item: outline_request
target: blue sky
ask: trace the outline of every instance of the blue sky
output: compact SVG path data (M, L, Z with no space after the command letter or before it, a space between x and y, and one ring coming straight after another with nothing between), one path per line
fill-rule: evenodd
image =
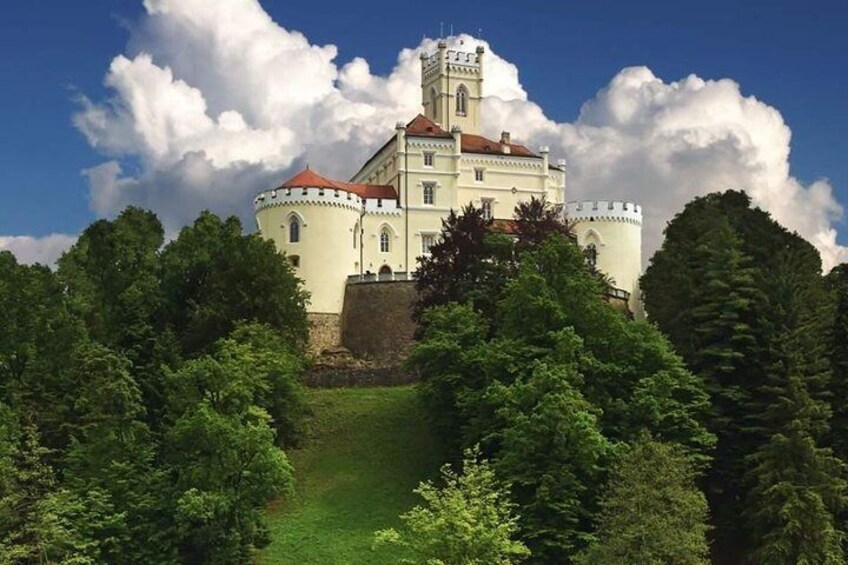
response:
M697 2L603 2L479 1L415 3L402 12L394 2L263 1L262 6L281 27L302 31L312 44L336 44L340 52L335 62L340 66L358 55L368 60L373 74L385 75L393 69L399 49L419 45L422 36L437 37L440 25L476 35L478 28L500 56L519 67L521 83L531 98L556 122L575 121L581 106L624 67L644 64L667 83L694 73L705 79L731 78L741 85L742 92L778 109L792 132L791 173L805 184L822 177L828 178L839 202L848 203L848 106L848 2L730 1ZM0 91L3 133L0 139L0 235L44 235L56 232L75 234L96 217L88 202L89 187L80 172L106 160L72 124L71 115L80 108L75 98L81 93L99 102L111 95L102 83L111 59L125 50L133 27L145 15L141 2L122 0L87 0L83 2L32 0L6 4L0 24L0 44L6 54L0 61L4 87ZM838 222L839 242L848 245L848 222ZM124 168L134 166L132 155L123 159Z

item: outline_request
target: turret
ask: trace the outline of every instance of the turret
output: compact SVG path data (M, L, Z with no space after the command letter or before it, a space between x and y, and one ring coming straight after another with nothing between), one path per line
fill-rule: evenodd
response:
M638 318L643 316L640 297L639 280L641 272L641 249L642 207L629 201L590 201L569 202L565 205L567 218L571 221L580 246L589 250L589 260L595 263L596 268L607 275L614 281L614 288L628 293L628 305L631 312Z

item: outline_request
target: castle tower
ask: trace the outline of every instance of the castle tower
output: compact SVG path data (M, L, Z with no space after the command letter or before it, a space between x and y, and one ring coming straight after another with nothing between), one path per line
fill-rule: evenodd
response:
M584 249L588 250L589 261L594 262L597 269L611 278L615 289L629 293L628 300L629 309L638 318L643 317L639 284L639 278L641 274L641 243L642 207L629 201L598 201L574 201L566 203L566 216L573 224L578 243Z
M421 57L422 73L422 101L425 116L439 124L447 131L458 125L464 133L479 134L480 112L482 95L484 47L478 46L474 53L448 49L445 40L439 40L437 52L429 55L422 53Z

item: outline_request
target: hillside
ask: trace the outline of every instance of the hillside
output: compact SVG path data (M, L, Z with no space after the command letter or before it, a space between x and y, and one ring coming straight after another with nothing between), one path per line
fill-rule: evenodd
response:
M269 564L290 563L340 564L345 563L387 563L387 555L371 551L372 534L374 530L397 524L397 516L417 502L412 490L421 480L434 476L441 462L440 451L425 422L424 413L413 386L337 389L313 389L308 392L308 399L314 414L310 436L304 448L290 453L295 469L297 491L293 500L272 506L268 520L272 544L263 552L260 562Z

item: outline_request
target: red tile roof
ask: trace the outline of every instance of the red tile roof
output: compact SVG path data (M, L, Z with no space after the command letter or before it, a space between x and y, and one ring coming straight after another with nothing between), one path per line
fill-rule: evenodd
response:
M283 183L279 188L289 188L312 187L334 189L342 190L356 194L361 197L369 199L379 198L384 199L397 199L398 197L394 187L390 185L377 185L352 183L328 179L307 168Z
M418 114L406 127L406 134L410 136L423 137L432 137L449 138L453 136L424 115ZM491 140L479 135L462 133L462 151L471 153L504 154L500 142ZM539 157L524 146L517 144L509 144L511 155L529 157Z
M480 135L468 134L462 133L462 152L473 153L496 154L505 154L502 150L500 142L491 140ZM523 145L509 143L510 151L509 155L527 157L540 157L524 146Z
M443 129L434 122L422 114L418 114L414 119L407 124L406 129L406 134L411 136L422 137L433 137L450 138L453 136Z
M497 233L501 233L509 235L513 235L517 233L517 221L510 219L494 219L490 227L491 230Z

